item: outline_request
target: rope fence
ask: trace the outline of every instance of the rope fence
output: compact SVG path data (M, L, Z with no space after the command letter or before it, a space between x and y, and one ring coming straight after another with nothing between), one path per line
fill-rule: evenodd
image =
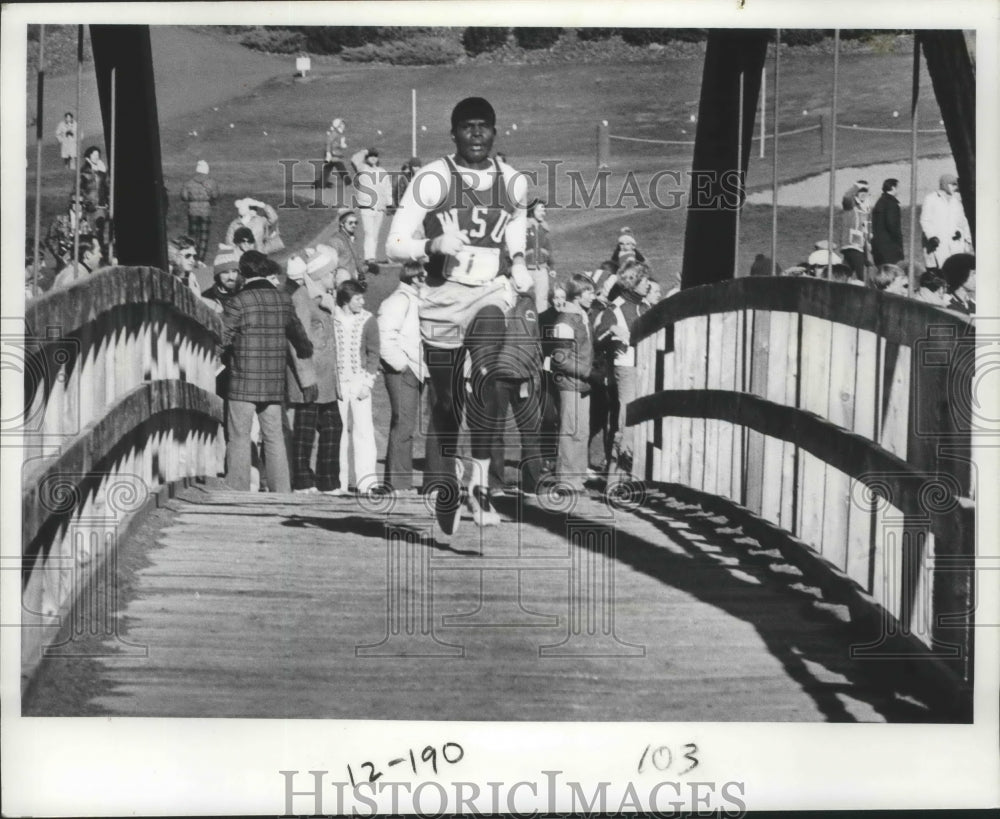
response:
M883 128L854 125L837 124L836 128L846 130L852 130L883 133L897 133L910 134L912 131L908 128ZM918 129L916 133L921 134L945 134L946 130L942 128L940 129Z
M609 166L611 155L611 142L672 146L695 146L695 140L671 140L635 137L610 133L608 121L604 120L597 124L597 167L601 168ZM826 154L826 124L823 115L818 115L818 122L812 125L779 132L776 137L783 138L813 132L819 132L819 154ZM893 134L911 134L911 128L888 128L837 123L832 127L837 130ZM750 141L766 143L775 139L773 132L753 135ZM921 129L916 132L923 135L945 135L947 130L941 128L936 129Z

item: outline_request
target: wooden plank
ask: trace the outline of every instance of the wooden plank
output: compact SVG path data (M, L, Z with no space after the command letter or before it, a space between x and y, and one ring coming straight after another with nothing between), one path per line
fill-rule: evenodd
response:
M717 449L716 493L732 500L739 500L740 496L734 495L732 482L733 462L738 453L736 446L736 429L733 424L718 420L719 431ZM722 315L722 341L721 350L718 354L721 360L721 369L719 385L720 389L733 390L737 389L737 355L739 347L739 314L735 312L728 312Z
M800 474L798 466L798 449L793 442L785 441L782 452L782 500L779 517L780 526L790 532L796 531L797 498L800 481ZM784 404L788 406L797 406L800 383L800 341L801 317L796 314L788 314L789 318L785 343L785 391Z
M788 332L791 315L782 311L770 314L766 386L763 397L780 404L787 404L786 379ZM763 441L763 475L761 491L761 517L778 525L781 518L780 512L785 488L784 461L784 442L768 435Z
M723 315L706 316L707 334L707 372L705 386L710 389L722 389L723 343ZM704 473L702 487L704 491L718 495L718 472L719 468L718 455L721 422L711 419L705 421Z
M636 393L638 397L652 393L650 374L655 368L656 348L656 336L642 340L636 347ZM633 458L633 475L643 478L646 473L646 442L652 440L649 421L635 425L633 432L634 447Z
M857 347L852 428L854 432L876 441L876 422L879 397L879 339L874 333L860 329L857 334ZM866 588L868 583L869 550L875 518L870 495L856 479L849 479L849 493L847 547L845 570L847 574Z
M883 369L885 386L883 397L881 432L879 444L902 459L907 459L907 454L911 366L911 350L906 347L886 344L883 352L885 363Z
M749 380L748 393L764 397L767 393L767 382L771 316L769 312L758 310L752 313L752 323L750 333ZM752 431L747 434L746 499L748 508L758 514L762 511L764 475L764 437L757 432Z
M709 316L705 316L692 319L690 357L688 361L687 380L690 389L704 389L707 376L707 362L709 323ZM690 486L701 490L704 486L706 447L706 422L704 418L694 417L691 422Z
M833 324L831 330L831 342L827 417L832 423L849 430L853 428L855 411L855 385L858 366L857 329L839 324ZM849 476L832 466L828 466L825 475L825 487L823 539L822 551L826 558L843 570L847 565L848 536L851 501Z
M733 452L730 481L731 489L731 497L734 502L743 503L745 490L743 480L746 461L746 432L742 425L733 424ZM748 311L741 310L736 312L736 324L734 335L736 345L734 349L734 390L745 391L747 351L746 344L746 328Z
M800 394L800 408L825 417L829 404L829 378L832 323L809 316L804 316L802 323L802 388ZM800 460L802 478L799 499L800 518L801 526L798 535L822 554L825 494L825 463L806 453Z
M692 378L691 369L693 365L697 335L696 319L686 319L677 329L675 364L676 369L675 381L679 390L688 390L692 388ZM678 477L679 482L691 486L692 467L691 463L693 443L693 419L686 417L680 421L678 433L679 454Z

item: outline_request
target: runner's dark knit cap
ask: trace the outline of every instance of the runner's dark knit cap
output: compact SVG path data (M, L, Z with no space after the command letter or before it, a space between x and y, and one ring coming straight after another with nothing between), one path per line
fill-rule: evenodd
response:
M451 118L451 126L453 131L460 122L480 119L486 121L490 127L495 128L496 122L496 115L492 106L486 99L479 97L470 97L464 99L457 104L453 110Z

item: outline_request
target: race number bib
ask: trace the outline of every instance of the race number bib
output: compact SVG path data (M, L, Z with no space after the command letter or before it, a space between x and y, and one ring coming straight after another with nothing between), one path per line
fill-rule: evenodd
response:
M472 285L479 285L487 283L493 280L499 272L500 264L500 248L487 248L465 245L457 256L449 258L444 271L445 277L463 284Z

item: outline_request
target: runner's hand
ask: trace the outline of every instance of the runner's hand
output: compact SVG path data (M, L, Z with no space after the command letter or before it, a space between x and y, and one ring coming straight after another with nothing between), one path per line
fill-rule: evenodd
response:
M450 256L457 256L463 249L468 242L466 231L445 233L433 239L430 248L432 254L438 254Z
M510 270L511 278L516 292L523 294L529 292L534 285L534 281L523 260L519 258L512 262Z

